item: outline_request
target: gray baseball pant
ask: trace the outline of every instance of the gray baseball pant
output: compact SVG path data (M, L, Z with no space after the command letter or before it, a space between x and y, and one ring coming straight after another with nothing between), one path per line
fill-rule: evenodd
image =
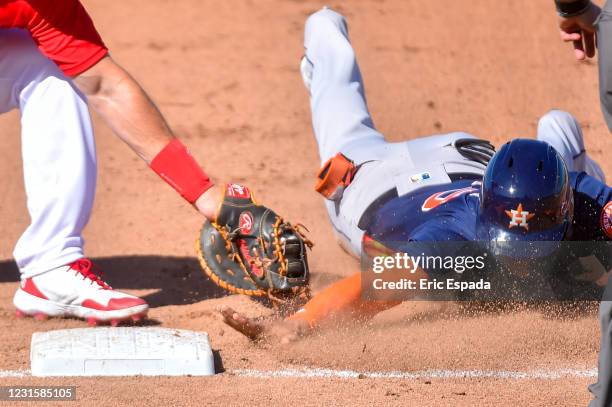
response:
M609 281L600 305L599 314L601 334L601 339L598 363L598 381L588 388L594 397L590 403L588 407L607 407L612 406L612 291L612 281ZM598 41L600 101L603 114L609 128L612 132L612 0L606 2L596 24Z
M603 8L602 12L596 22L598 45L599 80L600 98L602 111L610 131L612 131L612 1L607 1Z

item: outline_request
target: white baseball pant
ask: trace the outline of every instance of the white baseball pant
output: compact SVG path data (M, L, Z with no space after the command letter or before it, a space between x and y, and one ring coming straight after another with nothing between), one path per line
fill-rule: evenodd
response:
M24 279L69 263L83 257L83 239L81 233L88 221L94 198L96 182L96 156L93 132L86 99L52 61L42 55L26 31L15 29L0 29L0 113L19 108L21 112L21 133L24 176L27 204L31 222L18 241L13 254Z

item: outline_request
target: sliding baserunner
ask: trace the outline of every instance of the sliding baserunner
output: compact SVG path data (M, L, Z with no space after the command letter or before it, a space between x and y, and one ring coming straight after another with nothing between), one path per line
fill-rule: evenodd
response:
M595 241L612 239L612 189L605 185L603 171L586 153L581 129L574 116L555 109L540 118L537 139L515 139L505 144L496 153L489 143L463 132L432 136L391 144L375 129L366 104L363 82L348 35L346 21L341 15L329 9L322 9L307 20L305 31L305 55L301 67L305 83L310 93L313 127L323 165L316 189L324 195L331 223L342 245L358 258L371 248L382 247L393 252L403 252L409 244L417 242L474 241L486 242L515 241ZM357 273L331 285L316 295L295 314L280 322L262 323L245 317L228 308L222 311L226 322L252 339L276 329L286 339L313 329L332 316L344 313L357 318L366 318L395 305L399 301L365 301L362 296L362 273ZM433 278L430 271L418 268L411 278L415 280Z

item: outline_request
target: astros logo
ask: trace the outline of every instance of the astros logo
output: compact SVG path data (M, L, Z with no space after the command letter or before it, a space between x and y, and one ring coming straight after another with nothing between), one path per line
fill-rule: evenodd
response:
M509 224L509 228L518 227L522 227L529 231L528 221L536 215L523 210L522 204L519 204L516 210L505 210L506 215L512 219Z

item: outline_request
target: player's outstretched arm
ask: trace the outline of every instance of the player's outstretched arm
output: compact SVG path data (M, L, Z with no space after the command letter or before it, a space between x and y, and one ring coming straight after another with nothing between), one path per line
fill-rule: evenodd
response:
M309 325L303 321L299 320L294 321L289 319L272 321L252 318L249 318L229 307L223 307L220 311L225 323L244 335L254 341L264 339L285 344L292 342L311 331Z
M294 314L281 321L261 321L247 317L229 308L222 309L221 313L226 323L246 336L253 340L268 338L286 343L309 333L318 327L338 319L367 320L379 313L400 304L400 301L364 301L361 297L362 292L361 273L356 273L331 285L316 295ZM416 280L427 278L427 274L419 268L411 277Z
M174 139L174 135L156 106L141 87L126 70L120 66L108 55L92 67L74 78L74 82L77 86L88 98L90 104L116 134L134 150L150 166L154 160ZM217 186L211 186L198 196L191 196L188 200L192 201L201 213L209 219L213 219L219 206L222 195ZM199 189L195 188L196 194Z
M559 17L559 26L561 39L566 42L570 42L573 44L576 60L582 60L594 57L596 52L596 31L594 24L602 9L590 0L555 0Z
M361 273L356 273L349 277L339 280L316 295L292 316L280 321L260 321L246 317L230 308L221 309L221 313L226 323L246 336L253 340L264 339L287 343L309 333L317 327L335 317L356 318L362 316L357 313L361 303ZM390 303L388 307L398 305L395 303Z

